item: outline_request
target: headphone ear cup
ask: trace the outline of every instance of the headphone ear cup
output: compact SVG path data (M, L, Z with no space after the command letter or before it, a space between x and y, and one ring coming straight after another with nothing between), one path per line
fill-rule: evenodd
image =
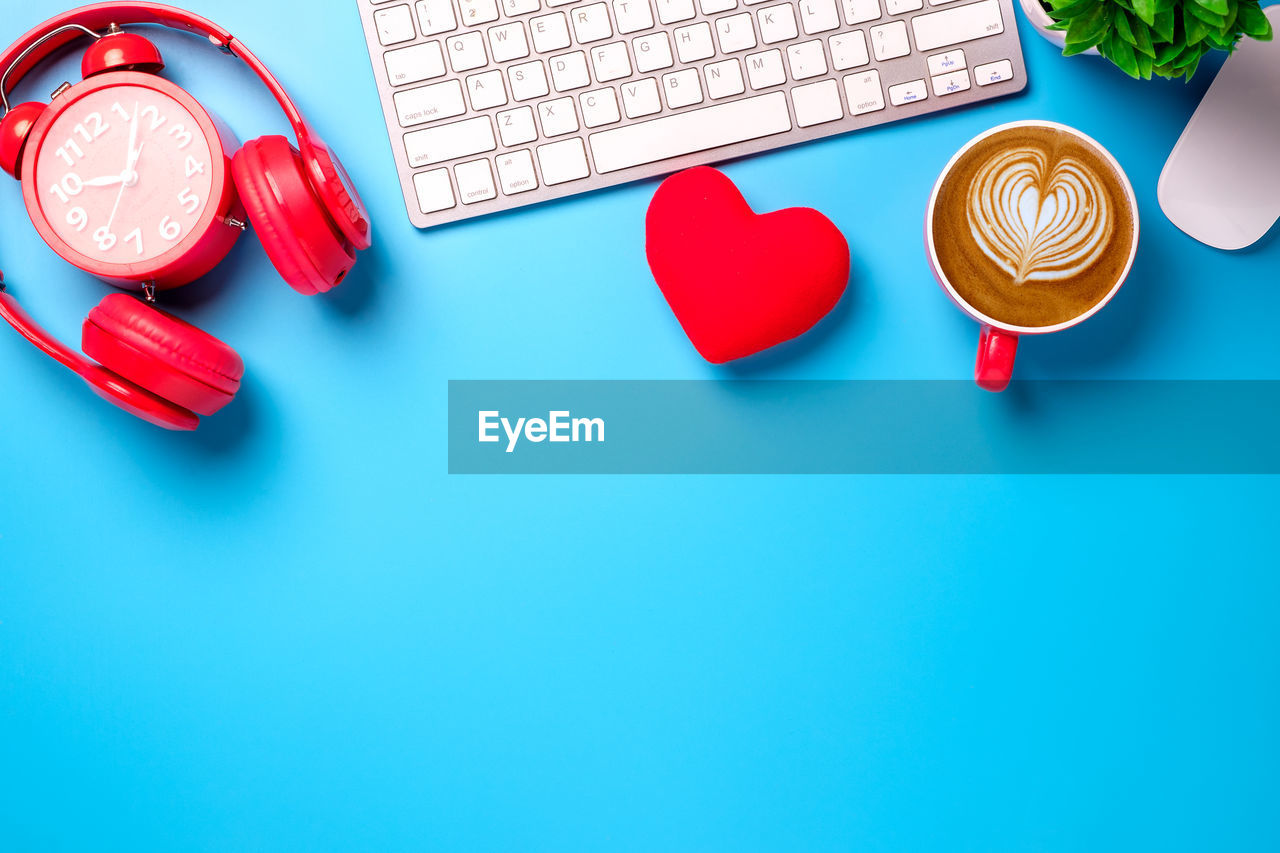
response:
M201 415L214 415L233 399L240 387L244 371L243 361L229 346L188 323L125 294L110 294L90 312L83 325L82 347L85 354L107 369L165 400Z
M326 292L340 284L355 263L355 255L350 245L338 232L330 217L305 178L300 153L283 136L267 136L247 142L233 158L233 174L241 200L269 258L284 280L296 290L307 295Z

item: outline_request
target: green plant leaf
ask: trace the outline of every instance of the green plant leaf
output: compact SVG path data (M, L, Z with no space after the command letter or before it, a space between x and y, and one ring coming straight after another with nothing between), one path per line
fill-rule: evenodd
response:
M1238 36L1233 33L1224 35L1220 33L1211 33L1206 41L1215 48L1229 52L1234 49Z
M1117 11L1114 16L1114 21L1115 31L1127 42L1131 45L1136 45L1136 38L1127 14L1123 11ZM1142 26L1141 21L1138 26Z
M1216 31L1220 30L1226 23L1226 17L1212 12L1204 8L1193 0L1189 0L1184 8L1187 13L1194 16L1207 25L1211 30Z
M1239 3L1235 0L1228 0L1228 26L1235 27L1238 15Z
M1142 79L1147 80L1151 79L1154 62L1152 57L1142 53L1137 53L1136 57L1139 73Z
M1159 37L1161 41L1173 43L1175 39L1176 20L1173 8L1160 11L1156 14L1154 24L1152 28Z
M1261 9L1256 0L1250 0L1240 4L1238 12L1238 23L1243 33L1256 39L1266 41L1272 38L1272 28L1268 19Z
M1173 62L1182 51L1184 46L1176 43L1167 43L1159 46L1156 51L1155 61L1158 67L1164 66Z
M1157 11L1156 0L1133 0L1133 8L1136 15L1149 26L1153 25Z
M1136 78L1140 77L1138 63L1132 46L1122 38L1116 32L1112 32L1100 48L1101 51L1129 76Z
M1148 28L1141 22L1137 22L1132 28L1135 39L1133 43L1138 52L1152 58L1156 56L1155 49Z
M1228 14L1229 8L1228 0L1194 0L1195 4L1213 13L1218 16L1225 18Z
M1196 16L1191 10L1196 4L1192 2L1184 5L1182 10L1183 28L1187 44L1195 44L1203 40L1209 31L1208 25Z
M1195 44L1187 45L1172 64L1176 68L1183 69L1198 62L1204 51L1203 46L1199 43Z
M1099 0L1064 0L1059 3L1055 3L1049 15L1059 20L1064 20L1076 17L1095 5L1101 5Z
M1111 23L1112 15L1112 8L1103 4L1099 4L1087 12L1071 21L1067 32L1066 41L1066 46L1079 45L1094 46L1100 43L1106 36Z

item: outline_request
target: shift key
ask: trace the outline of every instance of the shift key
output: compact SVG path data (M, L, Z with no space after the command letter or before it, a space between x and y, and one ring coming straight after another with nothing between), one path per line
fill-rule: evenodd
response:
M410 165L415 168L494 150L497 146L491 121L486 115L474 118L408 133L404 140L406 151Z
M984 37L1004 33L1004 28L998 0L983 0L980 2L915 17L911 21L918 50L923 52Z

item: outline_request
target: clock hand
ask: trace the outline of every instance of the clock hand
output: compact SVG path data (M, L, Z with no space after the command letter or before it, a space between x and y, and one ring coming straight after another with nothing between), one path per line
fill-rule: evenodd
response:
M135 101L135 107L131 121L128 140L128 152L126 160L126 166L123 171L126 173L132 170L136 162L137 153L135 153L135 148L137 141L138 132L139 104Z
M112 225L117 214L124 194L127 187L122 181L118 195L107 223L105 227L106 231L109 233Z
M121 186L106 227L108 233L119 210L120 205L126 190L137 183L137 176L130 167L120 178ZM145 147L145 141L137 149L136 155L140 156L143 147Z
M111 187L123 183L123 177L118 176L102 177L87 181L82 184L86 187L95 188Z

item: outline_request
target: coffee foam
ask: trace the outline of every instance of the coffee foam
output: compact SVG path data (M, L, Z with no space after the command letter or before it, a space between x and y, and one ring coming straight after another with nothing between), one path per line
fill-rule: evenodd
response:
M1136 213L1124 179L1104 153L1093 144L1070 132L1053 126L1017 125L982 138L957 157L939 185L932 209L931 231L937 265L958 296L979 313L1013 327L1053 327L1083 315L1104 299L1124 274L1136 237Z
M994 154L978 172L968 192L968 220L972 236L988 257L1008 273L1017 285L1029 280L1058 281L1078 274L1094 263L1107 246L1115 229L1114 212L1096 173L1076 157L1066 156L1051 165L1045 151L1031 147L1015 147Z

